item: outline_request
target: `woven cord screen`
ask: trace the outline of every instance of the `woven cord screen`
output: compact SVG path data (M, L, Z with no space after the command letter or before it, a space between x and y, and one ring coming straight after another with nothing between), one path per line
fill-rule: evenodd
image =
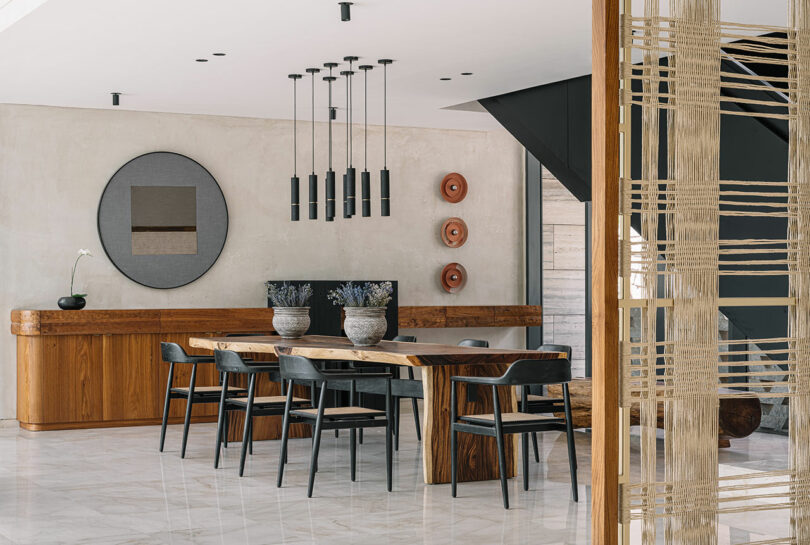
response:
M622 15L622 105L625 164L631 160L630 116L639 116L632 137L640 149L637 167L623 169L620 192L621 405L625 413L638 409L640 425L638 464L631 469L626 459L620 480L622 537L626 543L634 538L645 544L712 545L719 543L723 518L751 512L781 511L790 514L785 528L763 528L760 539L723 536L723 543L810 545L810 0L789 0L789 19L783 28L720 21L720 0L644 0L644 16ZM790 465L755 471L730 471L718 464L718 412L720 400L740 396L789 397ZM724 115L787 121L789 127L788 180L722 180L720 174L721 126ZM744 307L780 306L787 308L787 331L779 337L749 339L737 354L767 358L778 354L779 373L758 371L723 357L733 342L719 338L720 309L733 306ZM721 281L729 277L788 278L786 297L767 297L755 291L733 300L721 298ZM735 221L778 221L787 226L779 237L738 238L720 227L731 218ZM759 73L728 68L753 64L787 66L786 71ZM660 417L663 421L663 453L656 434ZM631 443L628 419L622 429L625 446Z

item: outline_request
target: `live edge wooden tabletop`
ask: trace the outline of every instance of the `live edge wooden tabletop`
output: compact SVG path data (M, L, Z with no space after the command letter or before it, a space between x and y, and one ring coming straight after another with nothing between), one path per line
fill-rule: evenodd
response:
M424 396L423 468L425 482L429 484L446 483L450 481L450 377L462 375L483 376L500 376L512 361L523 359L547 360L566 357L561 353L536 351L465 347L450 345L385 341L374 347L355 347L344 337L308 336L293 341L274 336L262 337L233 337L189 338L191 347L227 350L242 352L299 355L320 360L326 359L385 363L422 368ZM494 438L468 434L459 434L459 481L488 480L498 478L497 450ZM484 414L493 412L491 388L462 384L458 393L458 414ZM508 473L511 478L517 474L517 434L507 441L506 452ZM501 387L499 393L503 411L517 411L517 401L513 388ZM472 396L467 389L476 389Z

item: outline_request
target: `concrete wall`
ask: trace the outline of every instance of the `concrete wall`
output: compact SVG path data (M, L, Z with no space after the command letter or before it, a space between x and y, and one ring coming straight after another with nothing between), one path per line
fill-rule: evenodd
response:
M0 108L0 255L3 277L0 287L0 313L7 322L0 336L0 418L14 418L16 401L16 344L8 328L8 315L13 308L55 308L58 297L68 295L71 265L79 248L89 248L96 256L80 262L76 290L88 293L88 308L263 307L265 279L305 277L316 279L359 277L399 279L401 305L523 304L524 300L522 147L507 133L439 130L392 127L388 130L388 166L392 174L392 217L379 218L378 173L382 165L382 128L369 128L369 168L374 177L374 218L289 222L289 178L292 174L292 123L288 121L7 105ZM178 152L199 161L220 182L230 213L229 235L221 257L206 275L186 287L161 291L140 286L120 274L104 254L96 229L97 204L107 181L120 166L137 155L158 150ZM496 346L524 347L524 329L407 330L425 341L455 342L464 337L487 338ZM467 243L461 249L449 249L440 242L439 226L449 216L462 216L471 230ZM452 205L439 198L438 183L450 170L463 173L471 186L464 202ZM467 286L459 295L442 292L437 275L445 263L460 261L470 274ZM306 202L306 176L310 170L309 124L299 124L298 174L302 179L302 202ZM316 170L322 179L326 166L326 126L316 125ZM336 130L334 169L345 169L345 131ZM355 166L362 166L362 132L355 129Z
M547 169L543 168L542 194L543 204L543 267L544 343L572 345L572 364L574 376L584 376L585 372L585 204L578 201Z

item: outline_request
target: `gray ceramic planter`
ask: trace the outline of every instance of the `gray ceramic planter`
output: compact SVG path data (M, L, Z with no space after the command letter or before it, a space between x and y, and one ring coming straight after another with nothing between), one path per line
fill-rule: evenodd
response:
M272 321L274 329L282 338L291 339L296 339L301 337L306 333L310 326L309 307L273 307L274 312Z
M387 330L387 321L385 315L386 307L344 307L345 316L344 329L347 336L355 346L373 346L378 344L385 334Z

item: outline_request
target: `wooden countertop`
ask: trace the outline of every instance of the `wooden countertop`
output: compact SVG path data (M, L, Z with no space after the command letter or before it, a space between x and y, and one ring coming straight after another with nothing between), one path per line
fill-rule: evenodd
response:
M190 333L203 331L220 332L221 322L227 322L230 330L236 329L246 332L272 332L273 308L202 308L198 309L170 309L96 310L67 311L59 310L12 310L11 315L11 334L26 336L53 335L152 333L168 332L179 333ZM493 305L487 306L399 306L399 328L506 327L529 327L542 325L542 307L526 305Z

